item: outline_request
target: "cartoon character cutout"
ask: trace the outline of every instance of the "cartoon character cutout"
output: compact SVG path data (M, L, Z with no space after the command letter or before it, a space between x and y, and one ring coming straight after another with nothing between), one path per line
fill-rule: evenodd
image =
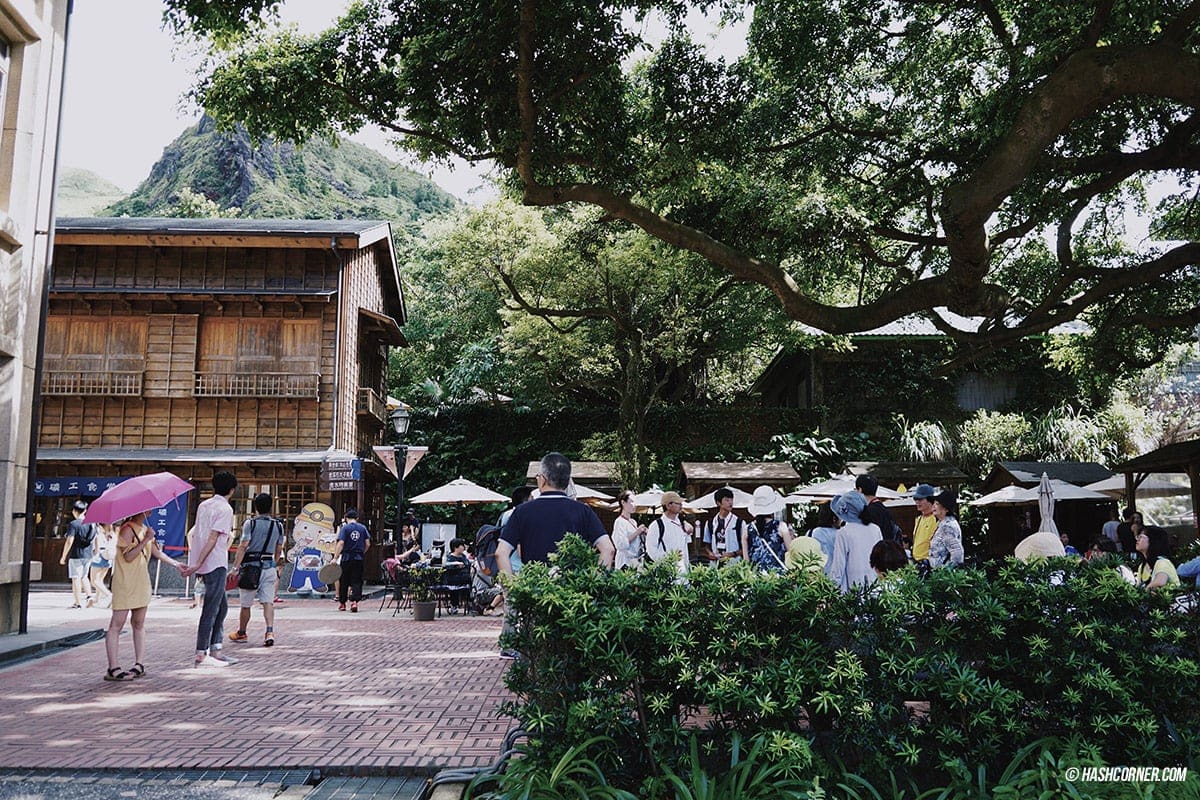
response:
M300 595L326 591L326 586L319 579L318 574L322 566L332 561L332 555L336 545L336 533L334 529L334 512L329 505L314 502L305 505L295 519L293 527L293 546L286 556L295 564L289 587Z

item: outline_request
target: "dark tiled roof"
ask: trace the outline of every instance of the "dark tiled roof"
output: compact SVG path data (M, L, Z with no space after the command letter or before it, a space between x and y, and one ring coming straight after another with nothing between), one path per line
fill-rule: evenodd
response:
M1115 471L1125 473L1162 472L1187 472L1189 465L1193 466L1200 465L1200 439L1174 443L1137 457L1117 466Z
M1047 474L1050 478L1081 486L1111 477L1113 471L1096 462L997 462L993 475L999 470L1004 470L1015 479L1015 483L1025 486L1032 486L1039 482L1043 473ZM992 484L992 476L988 476L987 485ZM1005 480L1000 486L1011 483Z
M271 235L354 235L364 233L389 223L383 220L341 220L190 218L174 218L85 217L81 218L57 218L56 230L60 232L88 232L177 234L182 235L199 233L216 234Z

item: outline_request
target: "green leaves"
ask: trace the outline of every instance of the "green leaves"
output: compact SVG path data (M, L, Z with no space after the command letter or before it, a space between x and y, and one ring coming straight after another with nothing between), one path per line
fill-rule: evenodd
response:
M1025 749L1045 737L1081 737L1088 758L1111 763L1169 764L1185 758L1200 739L1200 703L1192 689L1200 676L1200 620L1169 612L1169 598L1111 590L1109 565L1064 559L1030 566L1009 561L993 574L968 569L936 571L924 581L908 570L896 576L887 591L844 596L824 585L788 575L762 575L741 567L693 570L683 586L670 568L620 573L598 569L593 550L573 536L560 547L554 572L533 564L511 587L510 601L518 616L517 630L503 642L523 652L506 679L520 700L506 708L528 729L539 733L526 758L544 767L553 764L575 743L598 734L609 738L603 749L614 784L647 796L733 797L783 779L767 765L786 765L786 776L810 780L821 774L850 779L827 764L836 757L858 776L856 786L916 787L974 785L973 796L985 797L993 784L1058 792L1057 765L1050 745Z

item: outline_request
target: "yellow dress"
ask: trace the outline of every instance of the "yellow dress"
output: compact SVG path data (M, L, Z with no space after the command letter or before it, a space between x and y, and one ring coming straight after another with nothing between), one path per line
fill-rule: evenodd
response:
M143 525L134 535L134 539L127 547L118 539L116 547L117 555L112 564L112 600L111 609L116 610L129 610L148 606L151 598L151 585L148 568L151 555L150 545L145 546L133 561L126 561L124 553L138 544L142 539L153 535L148 528Z

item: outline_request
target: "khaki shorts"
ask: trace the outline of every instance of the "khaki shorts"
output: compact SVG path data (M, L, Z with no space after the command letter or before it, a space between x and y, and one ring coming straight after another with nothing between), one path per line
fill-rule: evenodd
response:
M81 579L88 576L90 565L90 559L69 558L68 561L68 575L70 579Z
M273 602L278 578L278 571L276 567L263 567L258 588L254 590L239 589L240 601L240 608L252 608L255 603L269 604Z

